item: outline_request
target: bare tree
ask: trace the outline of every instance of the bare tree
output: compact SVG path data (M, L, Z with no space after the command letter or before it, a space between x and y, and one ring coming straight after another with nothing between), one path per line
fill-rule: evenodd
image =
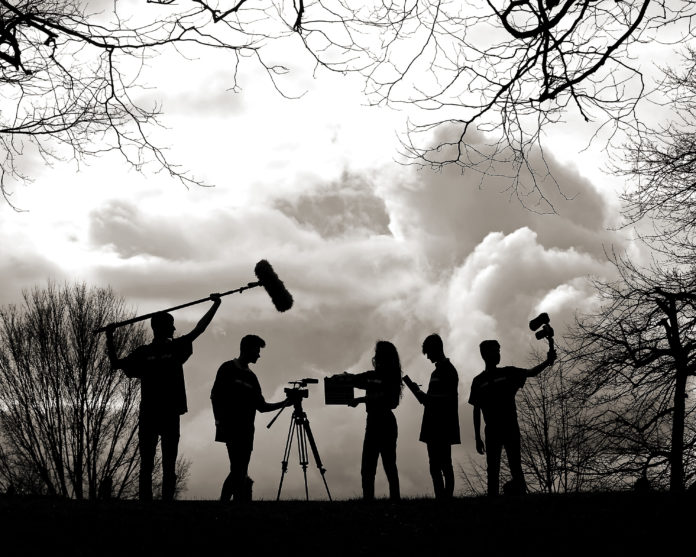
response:
M629 163L621 168L630 180L628 188L623 197L625 204L624 213L630 224L650 221L650 227L642 229L641 235L653 248L669 256L672 262L694 266L696 258L696 143L696 50L687 49L679 67L665 69L665 78L661 88L665 96L665 102L672 107L672 117L657 126L639 128L626 146L624 163Z
M469 456L466 464L458 463L458 476L462 485L458 490L464 496L484 496L487 492L487 479L485 463L485 458L478 456L475 457ZM508 475L508 470L503 458L501 461L501 477Z
M187 184L203 183L170 161L162 148L149 139L158 121L159 107L143 99L142 90L153 85L144 76L149 61L167 51L186 53L225 52L231 57L226 68L233 73L229 88L235 90L238 66L244 57L252 58L262 66L273 81L288 70L284 66L267 63L260 52L264 41L292 35L291 25L286 22L296 10L268 0L253 4L240 0L211 3L201 0L149 0L105 3L92 0L0 0L0 92L2 96L0 115L0 191L7 201L13 180L27 180L28 174L22 170L21 157L32 147L47 161L64 158L80 159L115 149L138 170L149 163Z
M522 452L522 463L528 487L532 491L548 493L562 493L586 491L601 487L601 481L594 468L604 449L603 439L596 435L592 427L592 417L586 408L570 396L573 373L567 370L568 364L560 360L551 368L528 382L521 391L518 407Z
M45 288L25 292L23 305L0 308L0 476L18 490L79 498L95 498L105 489L116 497L130 496L137 488L138 459L137 436L139 393L137 385L111 369L102 337L91 333L95 328L130 317L123 304L109 289L88 288L83 284L59 287L51 283ZM143 341L143 328L135 327L120 331L116 339L121 350L131 349Z
M607 135L637 125L636 105L646 92L639 61L634 59L637 43L670 38L664 29L684 23L679 40L692 36L688 23L696 12L696 6L689 1L643 0L625 3L612 0L474 0L466 2L398 0L394 2L362 2L358 8L345 3L305 2L301 22L296 26L320 64L339 71L358 70L367 78L366 91L373 103L420 109L411 121L403 149L417 163L439 168L450 164L476 169L485 174L499 174L502 167L513 167L509 176L516 193L526 195L532 190L543 196L535 179L544 173L542 131L573 113L599 127L608 125Z
M183 456L178 456L176 463L175 474L176 474L174 498L178 498L187 490L187 486L190 475L191 461ZM155 462L153 481L153 494L154 498L161 498L162 492L161 452L158 446Z
M573 370L568 371L568 364L558 359L556 364L536 377L527 381L517 400L518 421L520 426L522 465L529 492L565 493L606 489L605 474L597 471L598 463L603 460L604 440L594 429L592 416L582 404L571 396ZM459 467L459 475L463 484L463 494L479 496L487 493L485 459L478 457ZM507 462L504 457L501 461L501 476L510 476ZM530 360L539 362L539 354L535 350Z
M89 11L97 0L0 0L0 85L3 107L0 119L0 191L7 197L12 179L26 179L19 158L31 144L45 158L67 156L80 158L115 149L137 168L151 162L186 183L202 183L169 161L161 147L150 141L150 131L157 122L159 108L138 100L140 88L152 85L145 77L148 62L171 50L203 57L209 52L227 52L234 75L244 57L257 61L274 81L288 71L286 65L266 61L264 48L284 40L303 46L321 67L340 72L358 72L364 75L369 102L417 109L403 144L407 158L436 167L453 164L487 173L500 173L499 161L513 167L510 177L516 192L524 176L532 177L531 190L540 192L536 180L538 163L529 159L542 145L542 129L561 121L570 109L587 121L613 125L615 129L634 125L636 101L644 95L643 77L631 58L635 44L661 38L663 29L672 23L689 22L696 8L689 0L641 0L633 3L610 0L471 0L463 3L444 0L407 0L348 3L338 0L262 0L252 3L245 0L168 0L114 1L108 11ZM684 35L692 36L688 24Z
M629 482L639 476L649 474L658 484L668 477L670 491L681 491L693 473L693 469L684 466L693 466L694 432L692 423L695 408L691 398L687 398L693 387L687 382L696 370L696 286L694 274L662 268L640 269L624 258L615 258L620 277L614 281L596 283L601 305L596 312L579 317L570 337L575 344L569 360L580 370L574 385L575 394L581 398L595 417L593 424L594 431L606 439L608 450L605 454L605 470L620 480Z

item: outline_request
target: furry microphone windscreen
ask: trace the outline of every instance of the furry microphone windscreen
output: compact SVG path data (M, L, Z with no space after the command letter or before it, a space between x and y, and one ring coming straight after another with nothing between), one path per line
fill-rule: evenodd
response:
M293 298L275 272L269 262L265 260L261 260L256 265L254 271L259 281L269 295L274 305L278 311L283 312L291 308L293 304Z

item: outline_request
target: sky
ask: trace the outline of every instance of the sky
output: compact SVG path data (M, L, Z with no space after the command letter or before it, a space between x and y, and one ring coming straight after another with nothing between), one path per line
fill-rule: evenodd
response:
M472 378L483 369L477 344L492 337L502 344L502 364L533 365L532 350L541 347L527 323L541 311L548 312L559 341L576 312L591 308L594 301L588 276L611 276L606 249L629 250L635 259L644 256L619 225L617 194L625 183L605 170L606 157L599 144L580 152L594 130L569 113L567 121L549 131L546 156L561 191L549 182L544 186L557 212L539 215L506 193L507 183L449 167L439 172L400 163L397 138L404 129L408 111L366 106L358 78L320 72L314 75L310 59L298 57L283 83L298 99L283 98L256 67L242 66L239 92L230 91L231 71L214 60L162 56L156 63L152 89L144 93L162 103L165 129L153 131L153 139L168 147L168 156L213 187L187 187L147 166L139 174L113 152L78 165L70 160L50 166L28 156L23 162L34 182L17 187L11 200L22 212L0 204L0 304L20 303L22 290L54 280L109 286L137 313L147 313L254 282L254 264L267 259L295 299L291 310L279 314L261 288L226 296L212 324L194 345L194 353L184 367L190 411L182 417L180 455L192 462L185 499L216 499L228 468L225 446L216 442L209 394L218 366L237 355L241 336L256 333L268 342L253 368L268 401L279 401L290 381L307 377L319 379L304 403L334 499L360 497L360 459L365 421L365 407L325 406L322 378L336 373L368 370L377 339L395 343L405 373L425 387L433 367L420 351L423 339L434 331L443 337L445 352L459 372L459 417L463 443L452 448L456 468L480 457L475 453L471 406L467 402ZM396 413L399 431L397 457L403 497L432 496L425 445L417 441L423 409L406 389ZM255 447L250 465L256 499L275 499L291 413L287 409L269 429L272 414L257 414ZM305 497L301 466L293 451L283 486L282 498ZM175 313L177 333L187 333L208 308L207 302ZM307 474L311 499L327 497L313 458ZM386 480L380 464L377 475L376 496L387 496Z

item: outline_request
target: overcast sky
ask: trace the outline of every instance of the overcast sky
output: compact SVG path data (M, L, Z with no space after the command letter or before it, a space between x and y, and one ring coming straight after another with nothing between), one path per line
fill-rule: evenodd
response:
M281 315L260 288L224 298L222 306L185 367L190 412L183 416L180 451L192 464L186 499L217 499L228 466L224 444L215 443L209 394L218 365L237 355L239 339L246 333L257 333L268 342L254 367L267 400L279 400L289 380L368 370L376 341L383 338L396 344L405 372L425 386L433 367L420 351L423 338L434 331L444 338L445 350L458 371L462 444L453 448L454 462L464 464L476 456L468 395L472 377L483 369L477 346L482 339L498 338L502 345L502 364L530 365L530 350L540 346L526 324L541 311L548 312L559 337L575 312L593 303L586 277L611 272L603 250L629 248L627 231L612 231L618 222L616 194L624 184L604 172L601 146L579 153L593 130L570 118L551 132L547 157L567 200L547 184L557 214L535 214L503 191L508 184L449 169L439 173L398 164L397 134L404 130L407 112L365 107L357 79L320 73L313 79L310 59L298 60L285 84L292 93L306 92L299 100L282 99L260 72L243 68L240 93L226 91L232 75L213 62L164 58L157 67L162 80L148 94L162 102L167 129L156 131L156 140L169 147L169 156L215 187L186 189L163 173L136 172L114 153L78 167L68 162L48 167L35 160L23 161L35 181L17 190L12 200L24 213L0 204L0 304L19 303L22 290L55 279L111 287L141 314L241 286L254 279L255 262L267 258L294 297L294 307ZM360 497L360 458L365 420L364 407L324 406L322 383L312 385L305 405L334 498ZM423 409L407 390L396 412L399 429L397 462L404 496L432 495L425 445L417 441ZM273 414L259 414L250 471L256 498L275 499L290 416L288 409L270 430L266 426ZM301 469L293 452L283 490L284 497L303 497ZM206 303L175 313L177 332L187 332L208 307ZM326 497L313 461L308 475L312 498ZM377 496L388 493L381 464L377 476Z

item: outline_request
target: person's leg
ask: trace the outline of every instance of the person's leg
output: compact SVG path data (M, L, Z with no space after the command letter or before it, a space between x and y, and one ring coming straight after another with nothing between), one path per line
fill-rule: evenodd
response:
M378 459L379 457L379 442L378 433L375 429L377 424L368 416L365 432L361 463L361 474L363 497L366 501L374 499L374 485Z
M233 466L232 455L229 456L230 462L230 471L226 477L223 483L221 491L220 500L226 502L231 501L234 489L234 475L232 471ZM229 454L229 446L228 448L228 456Z
M452 498L454 494L454 487L455 483L454 474L451 456L451 446L447 441L441 445L441 453L440 460L443 478L444 480L444 498Z
M241 499L240 495L243 490L244 482L246 481L252 448L249 443L233 442L228 442L226 445L230 466L230 470L228 475L223 484L221 495L221 501L228 501L234 497L235 502Z
M178 447L180 436L180 415L163 417L161 433L162 471L162 501L170 501L174 500L176 489L176 464L178 453Z
M247 491L248 472L248 468L252 451L252 443L245 443L238 448L238 453L237 466L235 471L236 483L233 489L233 499L237 502L242 502L251 500L251 494Z
M427 444L427 448L429 461L429 469L433 484L435 499L440 498L444 495L445 487L442 473L441 456L441 447L439 443L432 442Z
M486 431L486 450L487 472L487 478L488 496L497 496L499 492L499 479L500 463L502 448L502 443L498 440L496 435L491 435Z
M505 449L512 478L511 481L512 492L516 494L524 494L526 491L526 484L523 473L521 463L521 451L520 434L518 429L508 432L505 441Z
M397 464L396 463L396 449L398 434L398 428L395 416L391 412L386 416L382 427L381 436L380 451L382 459L382 463L388 480L389 490L391 500L400 500L400 488Z
M139 429L138 433L139 439L140 464L139 475L139 499L142 501L152 501L152 477L158 439L158 435L155 427L151 420L141 416L139 423Z
M222 501L231 501L237 481L236 476L237 465L236 454L233 443L225 443L227 449L229 464L229 472L223 483L220 499Z

